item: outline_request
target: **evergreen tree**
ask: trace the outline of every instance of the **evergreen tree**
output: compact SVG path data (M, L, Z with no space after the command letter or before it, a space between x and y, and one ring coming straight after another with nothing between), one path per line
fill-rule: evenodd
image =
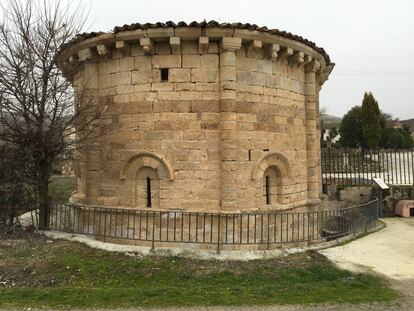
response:
M404 138L399 129L394 128L390 127L385 127L382 131L382 133L380 143L380 147L386 149L399 149L403 148L404 142Z
M390 123L395 120L395 121L399 119L392 118L394 117L390 114L382 111L380 113L380 125L382 129L386 128L389 124Z
M410 149L414 147L414 142L410 129L408 125L402 125L404 126L400 129L399 130L403 138L403 143L401 147L401 148L406 149Z
M390 114L379 110L377 101L373 97L372 93L365 93L362 106L356 106L349 110L343 117L340 127L340 141L336 144L345 147L355 148L362 147L392 149L409 149L414 148L414 140L409 127L405 125L401 128L393 128L394 121L398 121ZM328 141L332 139L336 134L336 129L333 129L333 133L329 132Z
M378 106L378 103L371 92L363 94L364 96L361 108L362 131L362 135L364 143L368 148L372 149L378 147L381 137L381 125L380 123L381 113Z
M340 145L344 147L357 148L361 146L363 142L362 136L362 132L361 107L355 106L348 111L344 116L341 123L340 128Z

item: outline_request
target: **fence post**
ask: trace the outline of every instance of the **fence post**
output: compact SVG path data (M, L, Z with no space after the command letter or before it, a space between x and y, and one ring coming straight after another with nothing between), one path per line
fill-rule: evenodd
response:
M221 214L219 211L218 218L218 229L217 246L217 254L220 254L220 240L221 234L220 236L221 228Z
M268 212L267 217L267 224L268 222L267 231L267 250L270 250L270 215Z
M72 239L75 235L75 217L76 217L75 213L75 209L73 205L70 207L72 207L73 213L73 218L72 233Z
M155 252L155 212L151 213L153 214L152 229L152 243L150 252L153 253Z
M381 189L378 191L380 192L379 195L379 201L377 205L377 219L381 218L383 217L382 213L383 215L383 190Z
M310 214L311 213L307 212L307 217L308 221L307 222L308 226L307 231L307 244L309 247L310 243Z

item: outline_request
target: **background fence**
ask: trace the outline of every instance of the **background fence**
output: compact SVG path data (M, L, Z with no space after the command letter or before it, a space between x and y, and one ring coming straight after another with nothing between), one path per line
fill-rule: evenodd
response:
M378 198L358 205L342 209L299 213L285 212L241 213L215 213L193 212L144 210L83 206L60 204L54 204L50 206L49 229L78 234L91 235L109 242L119 242L119 240L133 240L150 242L154 249L156 243L191 243L213 245L219 250L226 245L262 245L268 249L275 245L298 243L305 243L309 244L316 241L325 241L366 230L378 220L379 204Z
M332 148L326 148L321 150L321 161L323 185L329 185L333 184L340 185L370 185L373 177L377 177L381 178L389 185L403 186L414 185L414 150L401 150L397 151L385 150L378 150L374 151L370 150L340 149Z

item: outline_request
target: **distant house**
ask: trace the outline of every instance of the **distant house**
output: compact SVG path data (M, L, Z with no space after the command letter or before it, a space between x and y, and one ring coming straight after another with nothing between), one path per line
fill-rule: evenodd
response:
M320 116L320 125L321 129L330 129L334 127L338 128L339 129L342 119L343 118L327 114L321 113Z
M331 134L328 128L323 134L323 138L322 136L323 141L328 142L329 140L331 144L333 143L337 143L340 139L341 137L339 131L336 136L330 139L330 136Z
M402 121L396 120L391 120L393 121L389 121L387 125L390 127L395 128L402 128L403 126L403 125Z
M330 135L330 130L334 128L338 129L339 130L341 124L342 118L335 116L327 114L321 113L320 116L320 130L324 130L323 137L322 136L323 141L328 141L328 139ZM340 139L340 134L338 133L335 137L331 139L331 143L335 143L339 141Z

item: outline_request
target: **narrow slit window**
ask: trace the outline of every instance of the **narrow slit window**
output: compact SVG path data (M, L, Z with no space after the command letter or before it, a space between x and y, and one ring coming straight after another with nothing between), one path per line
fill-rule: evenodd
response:
M248 161L251 161L251 149L249 149L248 152Z
M280 169L275 166L269 166L265 171L263 177L262 186L263 204L266 206L278 204L283 204L282 197L283 199L282 176Z
M270 178L271 177L267 176L265 178L265 189L266 203L267 205L270 204Z
M167 68L162 68L161 71L161 81L166 82L164 81L168 81L169 75L169 69Z
M152 207L152 203L151 196L152 198L151 189L151 178L149 177L147 177L146 180L147 199L147 207Z
M158 175L155 169L147 166L143 166L136 172L135 181L135 206L142 208L160 208L160 180Z

